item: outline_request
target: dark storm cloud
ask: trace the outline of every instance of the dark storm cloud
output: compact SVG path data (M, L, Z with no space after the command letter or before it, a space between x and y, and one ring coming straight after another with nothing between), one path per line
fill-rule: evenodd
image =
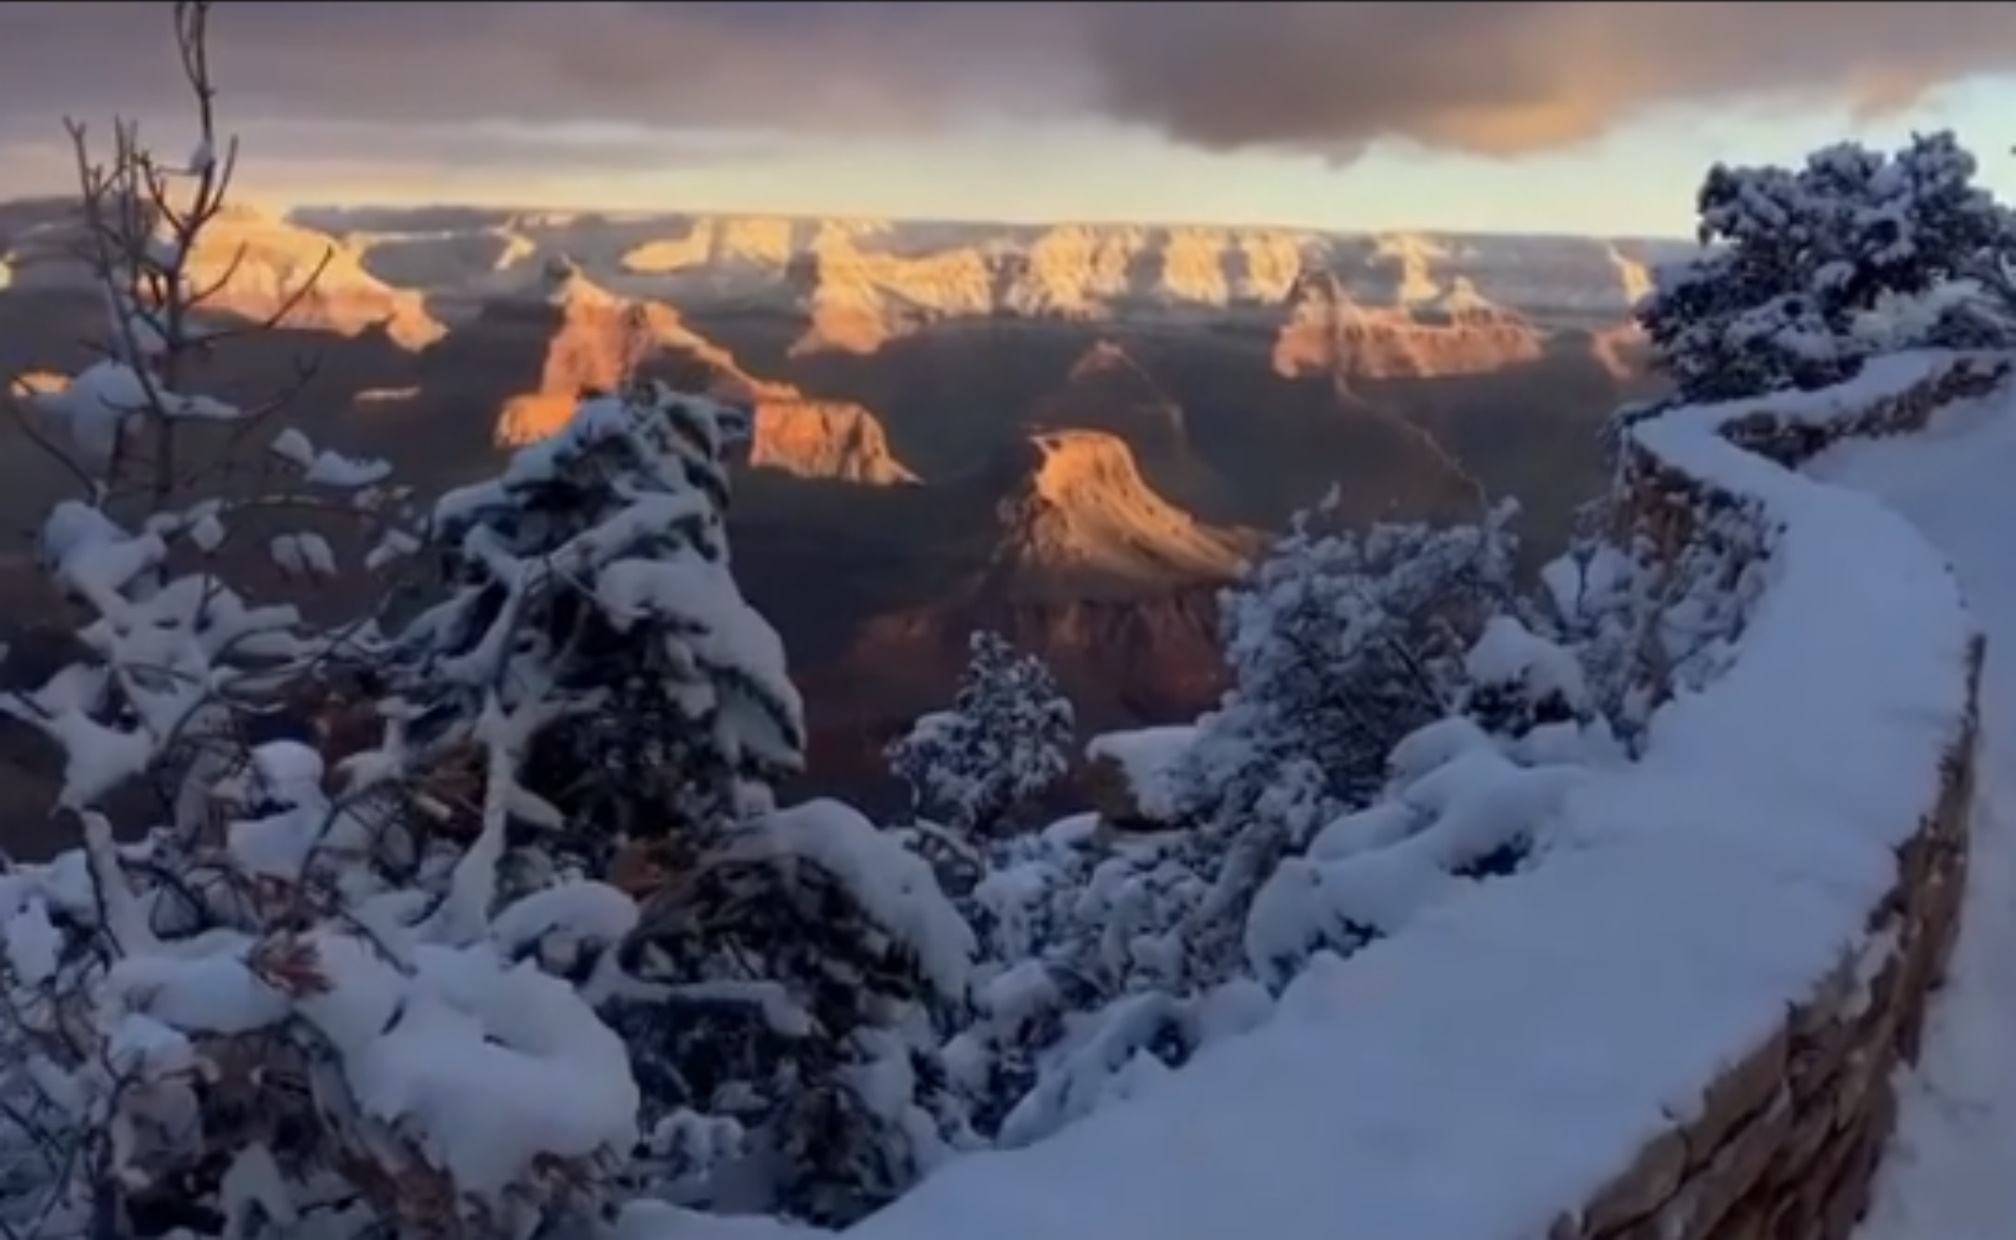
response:
M1013 69L1013 87L999 92L1008 103L1056 43L1044 18L1073 16L1056 6L745 3L505 3L247 0L218 4L213 21L214 60L226 100L239 118L384 122L490 120L529 122L616 121L655 126L883 127L926 124L999 86L1000 69ZM0 109L9 125L29 116L47 120L68 111L159 111L178 100L165 3L0 3Z
M584 142L566 154L522 126L591 122L806 133L918 131L978 113L1103 114L1206 147L1277 146L1344 156L1381 137L1497 154L1539 149L1592 136L1647 106L1774 96L1842 101L1870 111L1906 104L1942 80L2016 67L2016 5L1992 3L1780 3L1402 0L1397 3L1038 3L849 3L844 0L742 0L738 3L510 3L247 0L218 6L214 54L229 116L248 135L307 120L369 127L373 136L342 156L426 162L457 158L457 123L518 122L469 132L466 163L567 158L592 165L636 154ZM0 141L47 134L62 113L164 115L176 100L165 3L13 3L0 4ZM310 141L289 156L319 158Z
M1910 104L1932 86L1964 75L2016 69L2016 5L1955 3L1534 2L1498 0L1378 4L1249 3L1168 4L1153 22L1128 22L1118 6L1095 6L1092 45L1105 108L1203 146L1281 145L1343 154L1383 136L1484 153L1517 153L1585 139L1652 105L1770 97L1838 101L1872 113Z

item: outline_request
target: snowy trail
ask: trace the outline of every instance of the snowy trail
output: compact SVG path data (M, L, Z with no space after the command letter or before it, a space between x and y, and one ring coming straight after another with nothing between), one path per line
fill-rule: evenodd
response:
M2016 485L2016 401L1954 412L1922 437L1843 446L1813 469L1816 475L1878 495L1914 522L1948 555L1989 638L1983 680L1983 739L1974 837L1964 917L1947 984L1935 1001L1918 1069L1900 1085L1900 1123L1878 1180L1874 1204L1856 1240L2006 1240L2016 1232Z

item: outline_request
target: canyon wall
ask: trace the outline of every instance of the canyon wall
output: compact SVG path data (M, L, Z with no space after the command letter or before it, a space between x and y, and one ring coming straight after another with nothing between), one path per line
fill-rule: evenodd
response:
M441 313L452 316L537 275L540 265L562 254L617 291L698 311L798 317L795 351L866 354L931 324L1012 320L1155 323L1179 330L1206 328L1291 329L1281 347L1283 373L1308 373L1340 350L1364 352L1351 369L1391 377L1488 367L1539 355L1541 338L1556 331L1601 332L1625 322L1652 265L1688 251L1687 243L1663 240L1407 233L1349 234L1285 228L1089 224L1029 225L679 214L461 212L450 222L424 212L308 210L296 217L334 237L380 280L427 292Z

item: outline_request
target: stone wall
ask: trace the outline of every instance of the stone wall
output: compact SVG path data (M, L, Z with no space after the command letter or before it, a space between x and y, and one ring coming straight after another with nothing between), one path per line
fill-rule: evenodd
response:
M1958 928L1974 776L1978 711L1972 707L1944 768L1940 795L1900 854L1898 885L1870 916L1866 936L1802 1002L1792 1004L1780 1033L1733 1064L1705 1092L1698 1117L1646 1146L1632 1166L1587 1204L1579 1220L1564 1220L1552 1240L1845 1240L1866 1206L1874 1170L1897 1113L1892 1080L1896 1067L1915 1060L1929 996L1938 984ZM1981 646L1970 657L1970 683L1978 679Z
M1792 1003L1778 1034L1738 1058L1704 1092L1697 1114L1647 1145L1623 1174L1555 1227L1551 1240L1847 1240L1867 1206L1874 1174L1896 1118L1895 1072L1916 1058L1930 996L1940 982L1959 927L1977 752L1979 675L1984 646L1977 638L1967 657L1968 706L1942 768L1938 796L1898 854L1898 882L1868 917L1865 935L1803 999ZM1727 417L1719 429L1731 442L1794 469L1840 439L1910 433L1951 402L1987 394L2004 381L2007 367L1961 363L1840 419L1777 419L1767 410ZM1679 511L1736 504L1737 498L1702 494L1700 482L1647 460L1637 480L1659 494L1653 505L1641 491L1638 510ZM1687 490L1693 503L1672 502Z

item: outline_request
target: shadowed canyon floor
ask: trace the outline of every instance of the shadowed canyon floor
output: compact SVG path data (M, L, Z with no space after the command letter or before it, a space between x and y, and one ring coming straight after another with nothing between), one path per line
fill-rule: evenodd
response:
M1519 493L1534 540L1551 541L1598 478L1597 423L1645 383L1626 311L1671 243L1524 237L1334 236L1281 230L1084 226L1050 228L739 217L572 215L446 209L306 211L284 220L241 209L220 223L204 263L230 275L216 303L224 315L268 316L333 252L313 293L292 304L280 330L218 347L204 389L248 403L285 386L303 356L320 361L296 417L319 440L390 457L423 492L469 480L558 423L578 392L638 372L749 403L756 431L733 514L739 576L785 637L813 714L813 786L876 800L881 739L948 691L972 626L994 626L1054 662L1088 729L1190 715L1218 691L1214 595L1261 536L1334 485L1351 517L1461 515L1487 495ZM99 319L98 300L63 250L72 227L62 202L0 203L0 368L74 370ZM0 433L0 586L13 632L39 627L55 606L31 580L25 533L64 480L11 425ZM32 738L7 737L0 758L24 770L44 760ZM7 674L33 675L30 640ZM359 586L334 583L332 605Z

